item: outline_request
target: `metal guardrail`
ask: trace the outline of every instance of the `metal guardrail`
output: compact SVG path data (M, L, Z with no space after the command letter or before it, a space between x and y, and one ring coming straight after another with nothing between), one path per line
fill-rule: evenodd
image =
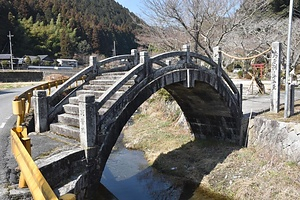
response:
M58 198L53 191L44 177L31 157L31 146L30 139L28 136L26 127L22 127L21 125L24 121L25 114L28 114L31 104L31 100L32 94L34 90L48 90L48 95L51 95L51 88L55 87L58 88L58 86L64 83L68 79L62 79L54 81L45 83L34 87L24 92L20 95L15 98L12 103L13 110L13 114L18 116L17 118L16 127L11 129L11 142L12 152L16 160L21 171L19 183L19 187L23 188L28 186L32 195L34 199L41 200L45 199L46 200L75 200L76 198L74 194L67 194L62 196ZM77 87L77 80L74 86Z
M67 194L62 196L58 198L55 194L35 163L31 157L31 148L30 139L27 134L27 130L26 127L18 127L11 129L11 145L13 154L18 164L21 171L21 174L19 182L19 187L23 188L28 186L34 200L76 200L76 196L73 194Z
M33 93L34 90L48 90L48 95L49 97L52 93L53 88L59 89L58 88L58 87L68 81L69 78L64 78L66 79L62 79L49 82L38 85L29 89L18 96L16 96L12 103L13 107L13 114L17 115L18 116L17 121L17 125L15 126L20 126L24 121L25 114L28 114L30 110L31 104L31 100ZM73 85L74 87L78 87L78 83L79 81L84 82L86 77L82 75L82 77L75 80ZM69 85L69 88L73 86Z

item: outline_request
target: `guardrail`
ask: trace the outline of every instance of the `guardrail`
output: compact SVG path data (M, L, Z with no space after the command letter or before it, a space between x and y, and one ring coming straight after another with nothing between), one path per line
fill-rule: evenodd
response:
M28 186L34 200L75 200L76 196L73 194L67 194L62 196L58 198L55 194L35 163L31 157L31 148L30 139L27 134L27 128L19 126L11 129L11 144L12 152L17 162L21 172L19 183L19 187L23 188Z
M21 125L24 121L25 114L28 114L30 110L31 104L31 100L33 93L34 90L48 90L48 96L52 95L53 88L57 89L58 91L58 87L68 81L69 78L64 78L66 79L62 79L49 82L38 85L29 89L18 96L16 96L12 103L13 107L13 114L18 115L16 127L17 125L17 127ZM86 76L82 76L77 79L73 82L73 86L74 88L78 87L80 81L82 85L86 78ZM63 89L71 88L72 86L72 85L67 86L69 87L67 87Z
M19 186L20 188L29 187L31 193L34 199L38 199L65 200L75 200L76 198L74 194L67 194L62 196L58 198L53 191L45 179L35 163L31 157L31 146L30 139L28 136L26 127L20 125L24 122L25 114L29 113L31 105L31 100L32 94L34 90L48 90L48 95L51 95L52 89L54 87L57 89L59 85L64 83L69 79L61 79L41 84L37 86L31 88L18 96L16 96L12 103L13 110L13 114L18 116L17 117L16 127L11 129L11 142L12 152L16 160L21 171L20 175ZM84 82L86 77L82 75L82 77L75 80L73 84L74 87L78 87L78 81ZM73 86L70 84L69 88Z

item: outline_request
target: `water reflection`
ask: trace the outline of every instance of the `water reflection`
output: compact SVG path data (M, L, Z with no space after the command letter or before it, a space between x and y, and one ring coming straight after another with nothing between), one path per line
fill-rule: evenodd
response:
M216 194L199 187L199 184L193 182L186 179L178 178L178 176L168 176L157 172L154 167L149 166L147 162L144 158L144 153L140 151L136 151L128 150L123 146L121 142L117 142L116 149L111 154L104 170L101 182L117 199L124 200L132 200L139 199L148 200L157 199L172 200L177 199L184 200L189 199L196 200L200 199L207 200L223 200L231 198ZM155 162L170 160L169 165L176 163L176 166L180 168L180 163L176 162L176 160L181 160L185 163L189 163L189 155L195 159L193 154L188 150L191 150L191 146L196 145L192 148L203 148L204 154L199 155L201 159L212 161L207 163L211 163L206 168L202 166L198 169L193 170L201 170L205 172L205 174L209 173L217 164L225 159L235 147L207 144L203 146L192 142L182 146L180 149L184 152L181 157L172 153L176 152L174 151L159 156ZM110 197L106 197L105 199L111 200L116 198ZM187 161L183 159L187 157Z
M131 151L124 148L119 150L112 153L108 161L103 174L101 181L102 184L120 200L125 199L141 199L145 200L160 199L178 199L181 193L181 187L173 185L166 177L159 174L152 168L148 166L148 164L144 157L143 153L138 151Z

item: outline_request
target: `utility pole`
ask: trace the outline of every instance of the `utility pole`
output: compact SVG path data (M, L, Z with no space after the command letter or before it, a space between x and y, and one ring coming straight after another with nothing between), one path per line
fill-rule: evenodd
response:
M113 56L116 56L116 43L117 42L113 41Z
M289 14L289 18L288 35L287 53L286 74L285 89L285 95L284 118L289 118L291 113L290 112L290 91L289 79L290 61L290 48L291 44L292 26L293 6L293 0L290 0Z
M13 71L13 58L12 49L12 45L11 38L15 36L10 34L12 33L9 31L9 35L6 36L9 37L10 49L10 60L11 68Z

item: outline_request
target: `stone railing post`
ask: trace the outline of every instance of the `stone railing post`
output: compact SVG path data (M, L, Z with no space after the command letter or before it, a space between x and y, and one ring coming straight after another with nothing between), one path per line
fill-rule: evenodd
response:
M218 47L214 47L213 50L213 61L217 63L217 67L215 69L216 74L219 76L221 76L222 59L221 47L217 46Z
M169 66L172 64L171 60L167 59L165 62L166 65Z
M138 63L139 65L139 60L138 53L137 49L133 49L131 50L131 54L134 58L133 60L133 64L135 67Z
M271 89L270 100L271 98L270 107L270 111L276 113L278 113L280 108L280 80L281 66L280 68L281 60L281 53L282 47L281 43L277 42L273 42L275 43L272 43L272 47L271 64Z
M97 65L97 60L96 56L90 56L89 59L89 66L93 66L93 73L96 74L97 74L98 70L97 67L96 63Z
M97 116L95 100L95 96L91 94L83 94L79 96L79 113L80 135L80 141L81 145L85 152L85 154L86 160L88 165L92 165L94 161L95 155L96 132L97 128L96 126L97 120Z
M39 133L44 132L49 130L48 119L48 107L47 92L44 90L34 90L33 93L33 100L34 116L35 128L35 132Z
M185 63L190 63L191 59L190 58L190 46L187 44L186 44L182 46L182 51L186 52Z
M151 72L151 66L149 62L150 58L149 57L148 52L144 51L142 52L140 52L140 57L139 61L140 63L144 63L145 65L145 67L144 74L145 72L144 76L147 77Z

